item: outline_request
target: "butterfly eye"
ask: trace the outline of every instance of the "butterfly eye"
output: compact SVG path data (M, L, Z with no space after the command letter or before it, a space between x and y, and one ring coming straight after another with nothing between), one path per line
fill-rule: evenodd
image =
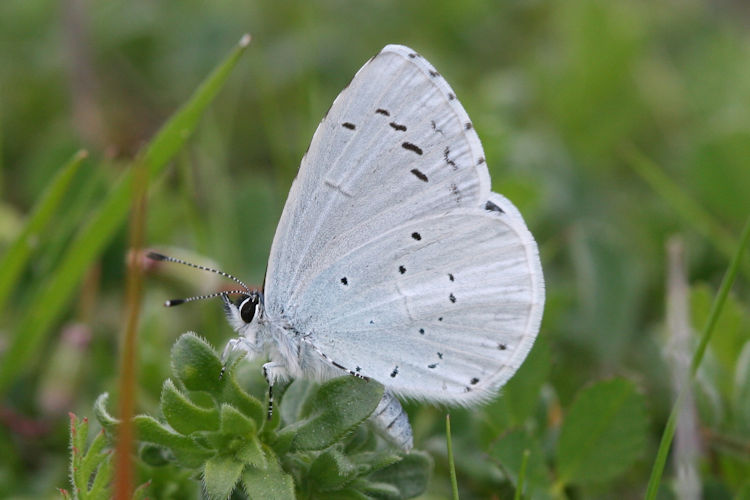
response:
M244 298L238 306L241 318L245 323L251 323L254 317L258 303L259 303L257 295L252 295Z

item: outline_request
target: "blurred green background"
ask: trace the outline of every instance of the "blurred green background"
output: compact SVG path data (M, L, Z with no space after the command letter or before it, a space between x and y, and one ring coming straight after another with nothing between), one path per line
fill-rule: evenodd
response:
M55 497L55 487L66 487L68 411L88 416L97 394L117 389L118 339L124 329L127 226L122 220L100 250L83 262L84 275L56 277L72 289L44 293L78 231L87 224L139 150L246 31L254 39L176 160L149 185L146 245L229 271L251 284L260 285L277 220L300 159L320 118L357 69L387 43L406 43L429 59L452 85L482 138L494 188L515 202L538 241L547 283L547 305L538 345L502 398L478 410L451 410L461 498L509 498L513 493L517 456L507 450L532 449L528 495L535 498L638 498L643 495L661 433L674 397L675 359L690 359L698 334L676 337L666 321L667 295L680 304L681 286L667 286L667 240L684 252L687 306L675 314L700 331L750 208L750 10L743 1L464 1L182 2L63 0L57 2L6 0L0 3L0 256L18 239L38 199L63 164L81 147L90 151L45 229L29 240L29 261L0 308L0 366L7 365L0 386L0 496L23 498ZM678 440L689 460L680 476L670 461L659 497L750 498L750 259L746 256L694 388L694 405L687 408ZM170 267L147 273L138 343L138 409L153 412L168 370L169 348L179 334L192 329L221 347L232 334L216 301L163 310L163 299L210 292L225 283L194 271ZM583 389L613 378L628 380L626 394L645 410L641 426L625 436L638 449L600 459L614 465L601 473L577 474L560 440L561 428ZM427 498L447 498L450 493L445 455L444 409L409 404L418 447L431 452L437 463ZM186 490L187 478L161 478L155 498L197 497L200 489ZM61 301L61 311L46 329L33 319L45 314L47 295ZM39 337L20 354L10 348L31 330ZM589 410L591 423L607 416Z

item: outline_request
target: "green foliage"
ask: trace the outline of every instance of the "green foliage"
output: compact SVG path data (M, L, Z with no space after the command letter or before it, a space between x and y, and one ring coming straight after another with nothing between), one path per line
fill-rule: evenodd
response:
M357 68L386 43L404 43L423 53L450 82L481 138L494 189L514 201L539 244L548 292L542 330L528 359L492 402L467 409L406 402L417 444L435 459L426 499L451 497L444 421L450 410L453 454L460 498L642 498L675 397L671 357L694 354L729 259L737 250L741 226L750 211L748 151L750 140L750 34L744 2L603 2L595 0L493 2L436 0L364 2L187 2L181 10L166 2L61 2L52 10L47 2L0 2L0 277L0 492L11 498L48 498L68 476L68 411L89 408L100 392L114 394L124 307L124 271L129 252L124 224L131 202L128 181L134 161L148 161L151 169L145 242L151 247L231 272L253 286L261 287L278 216L317 123ZM319 451L316 434L297 439L297 428L322 416L357 420L358 414L311 406L321 387L299 379L288 386L271 422L265 421L265 384L258 366L239 364L225 381L172 370L167 355L179 331L198 330L214 345L223 345L231 334L217 303L205 302L164 311L163 299L213 292L225 284L220 277L146 262L138 345L137 424L147 438L167 444L140 443L136 482L150 481L149 498L199 500L205 479L221 495L243 464L233 498L278 496L293 485L296 494L351 498L400 496L399 483L374 477L400 459L361 424L342 437L320 423L320 432L336 443ZM750 489L750 299L750 257L746 252L692 387L700 448L693 465L703 498L746 498ZM609 443L577 452L569 443L589 424L606 425L578 408L603 380L631 380L648 419L638 452L612 469L608 480L582 479L585 472L611 464ZM665 240L676 233L685 241L693 345L687 352L674 353L665 319ZM664 446L659 497L679 497L673 449ZM117 428L102 397L93 409L108 434ZM251 48L222 57L245 31L254 35ZM256 438L235 440L226 434L243 431ZM84 162L74 157L81 148L90 153ZM195 87L214 68L209 85ZM211 358L195 361L217 368ZM189 343L184 356L196 355Z
M643 399L637 392L633 384L620 378L598 383L582 391L569 410L562 427L557 450L560 478L564 483L583 483L609 480L625 470L643 452L647 422Z
M262 403L240 388L232 365L221 377L222 365L218 354L202 339L189 332L179 338L172 349L171 363L172 377L164 382L160 405L163 420L146 415L136 416L134 420L139 441L147 445L142 448L141 458L150 463L194 469L201 472L203 489L210 498L227 498L238 487L251 498L296 498L326 498L330 495L359 495L363 497L411 498L422 493L427 485L431 463L427 456L418 452L407 454L376 450L372 439L364 439L355 432L374 410L382 397L383 389L378 383L347 376L331 380L304 394L302 401L289 400L289 405L300 408L299 420L277 428L280 419L267 420ZM97 400L95 413L101 425L114 437L118 423L106 410L106 394ZM161 450L161 460L156 459L154 446ZM288 406L286 396L280 406Z
M0 361L0 393L4 392L12 379L23 367L36 346L41 343L52 325L62 314L73 289L81 280L84 274L124 222L131 206L132 168L120 178L99 207L93 209L93 214L76 234L50 279L40 287L31 301L32 305L21 318L12 342ZM249 39L243 38L239 44L221 64L211 73L188 101L167 122L146 148L142 158L135 160L146 162L151 179L160 174L197 126L198 120L210 102L214 99L249 43ZM53 195L50 199L56 199L55 188L54 182L50 189ZM50 209L45 206L41 213L49 213ZM41 310L35 304L46 304Z
M98 433L90 444L88 443L89 431L89 425L87 417L80 420L71 412L70 417L70 451L69 472L71 487L71 492L60 488L60 492L64 499L87 500L106 500L111 498L111 483L114 473L114 465L113 456L103 431ZM148 483L144 483L135 489L132 496L133 500L141 500L146 498Z

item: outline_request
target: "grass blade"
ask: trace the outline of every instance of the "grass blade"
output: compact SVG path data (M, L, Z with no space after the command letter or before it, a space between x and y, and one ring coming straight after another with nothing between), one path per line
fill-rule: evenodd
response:
M670 204L678 214L728 258L732 258L738 243L733 238L710 213L688 196L666 175L662 171L656 163L642 154L633 145L623 149L627 164L643 179L649 184L651 188ZM750 278L750 266L744 265L743 272Z
M677 415L686 391L690 390L691 384L703 358L714 328L722 310L729 292L736 278L744 252L750 240L750 217L748 217L740 237L740 242L735 252L731 262L724 276L717 295L712 305L708 319L702 333L700 343L693 356L690 372L690 376L681 389L673 406L662 436L645 495L646 500L655 500L669 451L675 432L677 420Z
M11 291L16 284L19 277L32 252L32 241L45 230L59 206L81 164L88 154L85 150L80 150L62 167L54 178L48 185L40 200L36 203L32 213L21 232L0 260L0 267L3 271L0 275L0 310L3 310L6 301Z
M31 306L21 319L0 362L0 394L4 393L13 379L24 369L30 366L29 361L45 339L52 327L62 316L85 272L92 262L112 239L127 217L132 197L133 172L131 168L119 181L90 220L80 231L68 247L56 271L36 293ZM168 163L184 144L194 130L201 115L223 86L250 41L249 35L245 35L225 60L220 63L198 88L189 99L165 124L147 146L141 160L147 165L150 180L163 171Z
M530 454L530 450L525 449L522 456L522 460L520 469L518 477L517 485L514 497L514 500L521 500L523 496L524 483L527 465Z
M450 416L448 413L446 416L446 431L447 451L449 463L449 467L452 491L452 496L453 500L459 500L457 481L452 446L450 423Z

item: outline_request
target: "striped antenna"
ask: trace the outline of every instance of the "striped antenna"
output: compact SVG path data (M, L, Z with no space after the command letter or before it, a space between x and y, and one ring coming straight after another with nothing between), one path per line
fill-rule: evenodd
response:
M251 289L243 282L237 278L225 272L195 264L176 258L167 256L150 250L146 255L149 258L156 261L163 261L181 264L192 267L197 269L215 273L221 275L234 281L240 285L245 289L243 292L236 292L241 293L251 292ZM230 292L220 292L223 293L232 293Z
M229 291L225 291L217 292L205 295L195 296L190 297L182 299L174 299L168 300L164 302L165 307L171 307L198 300L208 299L223 295L234 294L246 294L249 292L246 290L231 290Z

